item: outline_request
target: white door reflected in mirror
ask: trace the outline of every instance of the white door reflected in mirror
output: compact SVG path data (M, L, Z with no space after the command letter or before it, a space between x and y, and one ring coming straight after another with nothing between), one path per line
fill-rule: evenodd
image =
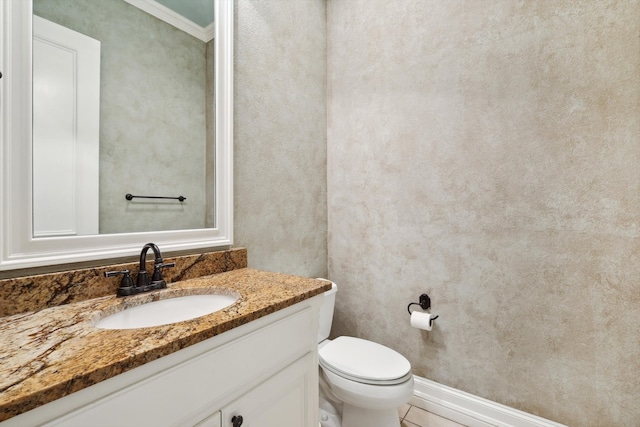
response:
M100 103L100 42L70 29L34 15L33 28L33 183L34 237L65 236L99 234L98 208L99 198L99 125Z

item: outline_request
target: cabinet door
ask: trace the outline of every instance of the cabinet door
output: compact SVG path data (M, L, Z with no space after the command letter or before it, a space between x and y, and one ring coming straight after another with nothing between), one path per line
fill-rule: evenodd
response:
M317 366L312 354L308 354L293 364L284 369L226 407L222 411L222 427L310 427L318 425L317 416Z
M218 410L217 412L203 420L194 426L195 427L220 427L221 425L221 414Z

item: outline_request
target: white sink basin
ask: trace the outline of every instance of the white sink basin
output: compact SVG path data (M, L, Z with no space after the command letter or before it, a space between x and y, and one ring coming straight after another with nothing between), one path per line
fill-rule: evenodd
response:
M94 326L101 329L132 329L164 325L189 320L218 311L234 303L238 298L237 296L204 294L177 297L151 302L128 308L99 320Z

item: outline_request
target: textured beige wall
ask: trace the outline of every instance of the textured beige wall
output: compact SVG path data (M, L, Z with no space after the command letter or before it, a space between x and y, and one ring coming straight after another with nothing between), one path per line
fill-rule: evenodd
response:
M329 276L340 285L334 333L355 335L387 344L410 358L416 374L572 426L640 426L640 4L636 1L393 0L329 0L328 5L328 156ZM431 334L410 328L406 306L427 290L440 317Z
M100 136L100 233L202 228L205 224L205 100L206 88L205 43L121 0L35 0L33 13L101 41ZM186 196L187 202L137 200L128 203L124 197L128 192L137 195Z
M234 134L234 238L236 245L247 247L250 267L309 276L325 276L327 267L326 248L327 213L326 204L326 10L324 0L236 0L235 11Z

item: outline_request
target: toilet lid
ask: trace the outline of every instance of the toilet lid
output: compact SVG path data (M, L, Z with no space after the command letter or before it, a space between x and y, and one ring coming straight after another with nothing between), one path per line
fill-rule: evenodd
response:
M411 378L411 366L409 361L399 353L387 347L367 340L351 337L339 337L325 345L319 350L319 361L321 366L342 377L355 381L368 384L399 384Z

